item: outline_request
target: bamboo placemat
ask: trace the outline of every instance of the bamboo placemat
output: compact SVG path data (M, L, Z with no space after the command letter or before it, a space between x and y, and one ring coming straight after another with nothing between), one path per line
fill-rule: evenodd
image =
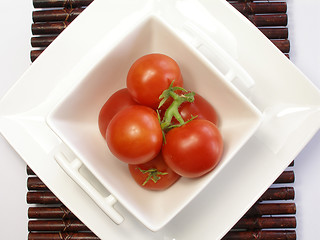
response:
M234 239L241 240L249 239L274 240L282 240L296 239L296 205L294 201L295 193L293 185L294 181L294 161L288 167L242 218L225 236L222 240L230 240ZM28 176L27 183L28 193L27 191L28 215L29 219L28 224L28 240L43 240L47 239L54 240L93 240L100 239L93 233L67 208L58 199L33 172L28 166L27 169ZM32 63L42 52L93 0L32 0L34 5L31 44L33 48L30 53ZM289 58L290 42L288 38L287 17L287 5L286 1L241 0L235 1L227 0L232 5L252 22L263 33Z

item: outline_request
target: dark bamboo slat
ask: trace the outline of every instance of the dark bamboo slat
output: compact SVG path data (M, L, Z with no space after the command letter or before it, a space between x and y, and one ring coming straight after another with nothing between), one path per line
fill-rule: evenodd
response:
M272 39L287 39L288 37L288 28L286 27L278 27L274 28L270 27L259 27L259 29L267 38Z
M39 49L37 50L31 50L30 53L30 58L31 62L34 62L40 55L44 50L45 49Z
M281 187L279 188L269 188L259 199L259 201L280 200L293 200L295 197L295 192L293 187Z
M59 34L71 23L69 22L62 21L60 22L51 22L37 23L33 23L31 27L32 33L34 35L46 35Z
M266 203L267 201L263 203L257 203L252 206L245 215L247 217L254 216L273 215L287 215L296 214L296 205L294 202L286 203L288 202L274 203Z
M291 171L285 171L276 179L274 183L293 183L295 180L295 175L293 170L289 170Z
M239 220L232 229L245 229L249 230L254 229L267 229L272 228L270 229L296 228L296 219L293 215L289 217L254 217L249 218L245 217Z
M226 234L222 239L223 240L295 240L296 238L296 231L294 230L259 230L257 231L231 231Z
M58 232L29 232L28 236L28 240L100 240L94 233L90 232L62 232L64 233Z
M26 171L27 175L36 175L30 167L30 166L27 165L26 167Z
M31 219L75 219L76 217L68 208L63 205L57 207L53 206L29 207L28 210L28 218Z
M26 196L28 205L29 204L61 204L61 202L52 192L44 191L39 191L29 192L31 191L27 192L27 196Z
M53 9L45 10L33 11L32 18L34 23L39 22L48 22L61 21L65 21L70 22L74 20L85 8L74 8L68 9L64 8L62 9Z
M286 26L287 24L287 14L260 14L258 15L254 14L248 15L245 16L257 27L266 26Z
M31 40L31 46L35 48L46 48L48 46L56 39L57 35L54 35L50 36L44 36L32 37Z
M271 40L271 41L281 52L285 53L289 53L290 51L290 41L286 39L282 39L280 40Z
M52 8L59 7L68 8L72 8L84 6L88 6L89 4L93 2L93 0L33 0L33 6L36 8Z
M49 231L68 232L89 231L90 231L87 226L77 219L64 219L62 220L29 220L28 225L28 230L31 231Z
M231 5L240 12L244 14L255 14L274 13L286 13L287 9L287 5L286 2L243 2L237 1L239 2L230 2Z

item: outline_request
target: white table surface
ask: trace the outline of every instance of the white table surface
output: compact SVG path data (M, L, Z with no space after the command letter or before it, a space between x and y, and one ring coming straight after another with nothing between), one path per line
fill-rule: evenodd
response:
M31 64L30 57L31 43L30 45L32 16L33 7L32 0L19 0L9 1L1 0L0 17L0 23L2 35L0 39L0 98L6 92ZM2 216L0 220L1 239L21 240L27 238L28 231L27 226L28 221L27 214L28 205L26 203L26 182L27 178L25 162L20 158L2 136L0 136L0 167L1 171L0 178L0 212ZM320 89L320 14L320 0L288 0L289 30L291 46L290 57L294 64ZM320 208L318 202L320 198L320 190L319 186L320 180L320 132L318 132L296 159L294 169L296 179L294 185L296 195L297 215L297 231L298 239L309 240L317 239L318 235Z

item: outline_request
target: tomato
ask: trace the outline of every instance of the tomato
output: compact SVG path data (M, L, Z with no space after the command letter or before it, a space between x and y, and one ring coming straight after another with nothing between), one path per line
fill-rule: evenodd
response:
M166 134L166 142L162 149L162 154L166 163L167 163L170 168L178 174L185 177L192 178L199 177L213 170L220 160L223 152L223 139L216 125L207 120L199 119L200 120L195 119L180 127L174 128Z
M157 114L154 110L148 107L140 105L133 105L135 106L130 106L122 110L115 115L110 122L108 127L106 136L107 144L111 152L121 161L131 164L137 164L144 163L151 160L158 155L161 149L163 137Z
M128 167L131 174L136 183L142 187L151 190L162 190L166 189L175 183L181 176L170 169L166 163L165 163L161 154L159 154L156 158L143 164L136 164L138 165L129 164Z
M117 113L121 110L129 106L135 105L139 104L133 100L126 87L115 92L105 103L101 109L99 113L98 120L99 129L101 134L105 139L106 135L106 130L111 120L114 116Z
M218 115L214 107L204 98L198 94L196 93L194 97L194 101L192 102L185 102L180 105L178 110L183 120L186 121L190 120L193 117L197 116L196 120L197 119L205 119L217 125L218 125ZM165 104L164 106L160 108L160 113L161 119L164 115L164 113L166 109L170 104L172 101L172 99L169 99ZM172 124L178 124L179 122L174 118L172 118ZM180 96L183 93L179 92Z
M198 94L195 94L193 102L186 102L182 103L179 109L179 112L184 121L190 120L192 116L197 116L197 119L204 119L208 120L217 125L218 123L218 118L217 114L215 110L209 102ZM176 123L178 123L177 120Z
M130 93L134 100L143 105L145 105L155 109L157 108L160 102L159 97L162 93L162 92L168 88L173 80L174 80L173 86L183 86L183 79L178 64L171 58L165 55L161 54L153 53L144 56L135 61L131 67L128 72L127 79L127 87Z

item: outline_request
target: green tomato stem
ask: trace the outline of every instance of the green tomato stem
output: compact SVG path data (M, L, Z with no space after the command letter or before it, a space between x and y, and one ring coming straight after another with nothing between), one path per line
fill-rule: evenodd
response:
M163 118L163 119L160 124L163 131L165 132L172 128L176 127L181 126L194 119L196 117L194 117L186 122L183 119L180 114L178 110L181 104L185 102L193 102L195 93L193 92L189 92L185 94L178 95L178 94L174 92L177 90L181 90L182 92L186 92L188 91L180 87L173 87L173 80L172 82L168 89L167 89L161 94L159 98L163 98L159 105L158 110L169 98L169 97L173 98L173 102L171 104L167 109ZM179 123L180 124L174 125L172 125L171 122L173 117L175 117Z
M147 178L146 179L142 185L144 186L149 180L151 180L155 183L157 183L158 179L159 181L161 177L159 176L163 175L167 175L169 173L165 172L161 172L156 169L157 168L153 168L146 170L144 170L140 168L137 168L144 174L148 174Z

